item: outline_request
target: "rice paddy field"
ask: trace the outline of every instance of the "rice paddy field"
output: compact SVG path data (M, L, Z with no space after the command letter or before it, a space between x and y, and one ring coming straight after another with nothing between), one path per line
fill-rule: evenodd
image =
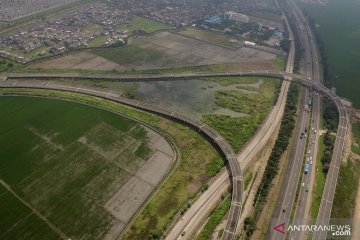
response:
M0 239L6 240L23 239L45 240L60 239L106 239L106 234L120 222L104 207L107 202L133 174L152 154L152 149L149 145L148 133L145 128L134 122L109 112L88 106L65 101L40 98L7 96L0 98L0 229Z

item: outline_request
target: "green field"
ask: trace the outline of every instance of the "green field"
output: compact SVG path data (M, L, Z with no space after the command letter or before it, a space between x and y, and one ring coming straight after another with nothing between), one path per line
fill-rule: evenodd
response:
M359 71L360 61L360 5L358 0L349 0L345 1L337 0L330 0L326 5L304 4L306 10L319 26L318 30L325 44L325 48L328 59L330 74L339 95L348 98L353 101L355 107L360 108L360 86L359 81L360 69Z
M132 31L136 30L140 30L140 29L147 33L151 33L159 30L166 29L172 29L173 27L169 25L157 22L152 20L137 16L134 16L129 23L122 25L118 28L122 29L126 29L132 32Z
M173 122L154 115L147 114L112 102L78 94L56 91L21 89L0 89L0 93L6 94L13 93L28 95L53 96L69 99L106 108L141 120L149 124L154 125L167 132L176 141L180 154L180 160L179 164L174 170L167 180L158 190L140 214L136 218L132 225L125 234L124 239L148 239L152 237L160 236L177 213L181 210L185 210L199 191L203 189L209 179L215 175L209 169L213 169L222 159L210 143L205 140L201 135L185 126Z
M239 151L241 148L250 138L256 131L259 126L266 117L277 98L277 93L281 82L278 80L267 78L261 78L263 81L258 87L240 86L236 86L237 90L219 90L215 92L215 102L218 106L240 113L244 113L248 115L241 117L235 117L218 114L207 114L203 116L203 121L218 131L230 144L235 151ZM260 78L256 77L234 77L232 78L210 78L209 80L214 81L225 86L243 83L242 84L256 83ZM244 92L240 90L246 90L249 92Z
M9 191L2 187L8 185L17 195L43 215L50 222L62 231L65 235L74 239L101 239L115 223L116 219L103 206L115 192L131 177L133 172L150 156L151 152L147 146L148 140L146 130L134 122L114 114L95 108L71 102L25 97L0 97L0 157L0 180L4 182L0 187L0 223L0 239L59 239L58 235L41 219L36 215Z
M162 54L156 51L148 49L142 48L133 44L132 45L122 48L105 49L97 50L96 50L92 52L102 57L119 64L130 65L140 64L153 61L158 59L162 57Z

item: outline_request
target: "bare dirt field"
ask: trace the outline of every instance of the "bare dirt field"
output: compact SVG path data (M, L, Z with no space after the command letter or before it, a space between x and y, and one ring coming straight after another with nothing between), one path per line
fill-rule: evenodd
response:
M108 233L105 239L114 239L114 236L118 236L132 217L158 184L164 176L166 172L168 172L174 160L174 153L168 142L160 135L152 130L145 128L148 133L150 147L153 149L154 153L145 163L109 200L105 205L105 207L118 221Z
M123 68L118 64L96 55L90 52L82 52L78 52L71 54L67 55L63 57L53 59L39 62L31 66L37 68L65 69L82 69L105 70L123 70L126 68Z
M254 62L268 60L272 60L277 57L273 54L272 54L249 48L241 48L237 50L232 50L204 42L169 32L164 32L148 37L140 37L135 40L136 44L145 48L150 48L167 55L174 61L169 66L182 65L205 65L225 63Z
M149 36L143 36L132 39L132 43L137 49L137 54L139 51L148 52L156 52L154 59L144 61L144 59L139 58L139 60L121 64L117 63L113 55L111 58L101 57L91 52L78 52L61 57L36 63L31 67L42 68L65 69L82 69L105 70L130 70L132 69L139 70L168 67L187 66L195 66L219 64L235 64L240 67L243 65L245 69L256 69L258 68L268 70L276 68L273 63L276 58L275 54L270 53L251 48L243 47L237 50L233 50L170 32L164 32ZM122 59L127 57L129 52L124 49L116 49L118 52L117 58Z

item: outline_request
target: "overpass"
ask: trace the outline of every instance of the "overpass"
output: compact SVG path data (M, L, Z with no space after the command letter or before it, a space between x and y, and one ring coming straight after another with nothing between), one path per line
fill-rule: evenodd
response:
M229 214L228 221L223 239L234 239L237 225L242 210L243 176L235 154L230 146L224 138L212 128L198 120L192 118L181 113L175 112L152 104L129 99L123 97L118 94L102 89L78 85L73 85L48 81L29 81L29 79L39 79L45 80L58 79L87 79L100 80L123 81L146 81L173 80L208 77L225 77L248 76L260 76L278 78L288 81L296 82L304 86L312 89L326 96L334 102L339 112L340 119L331 164L332 168L330 168L326 182L322 201L330 203L325 205L323 224L328 224L332 205L331 203L335 193L335 188L343 150L348 121L346 109L338 96L332 91L320 83L300 75L287 73L282 71L244 71L240 72L200 73L163 74L145 75L96 75L74 74L8 74L0 76L0 87L11 88L32 88L49 89L81 93L106 99L128 105L133 107L165 116L187 124L200 131L214 141L228 161L231 174L232 186L232 202ZM28 79L27 81L16 81L16 79Z

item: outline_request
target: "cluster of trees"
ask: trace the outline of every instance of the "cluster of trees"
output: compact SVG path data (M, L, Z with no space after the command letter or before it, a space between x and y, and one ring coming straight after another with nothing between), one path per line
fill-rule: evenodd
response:
M257 203L258 204L265 202L267 194L271 186L271 183L278 171L278 165L282 154L286 149L288 145L290 137L292 133L295 126L295 118L297 107L297 102L299 93L299 89L297 85L292 85L289 90L288 96L284 113L278 137L267 164L262 181L261 186L257 191L255 200L254 205Z
M15 66L13 62L9 61L10 60L2 59L0 57L0 72L5 72L11 69Z
M255 224L260 214L262 207L266 200L267 196L272 184L271 184L278 172L278 168L280 159L283 153L288 146L289 140L295 126L295 118L299 93L299 87L296 85L291 85L289 91L284 113L278 137L267 164L260 186L256 194L254 202L255 211L253 215L245 220L244 225L244 230L247 238L249 238L255 229Z
M335 135L335 131L336 133L339 122L339 115L336 106L329 100L324 98L323 103L323 109L324 107L323 114L324 124L327 130L324 136L324 144L325 146L324 153L321 159L322 167L322 171L326 174L327 174L330 164L333 152L336 137Z
M336 132L339 122L339 114L336 105L331 101L325 98L324 97L323 104L323 114L324 124L326 128L327 129L333 132Z
M289 22L289 24L294 36L295 51L294 62L294 69L293 69L295 73L298 73L300 68L300 64L303 57L304 51L304 49L301 43L299 33L297 26L296 28L297 24L295 18L291 15L287 13L287 17Z
M321 159L322 166L322 170L326 175L328 171L330 166L331 159L333 152L334 145L335 141L335 136L331 134L331 130L327 130L324 136L324 144L325 146L324 153Z

